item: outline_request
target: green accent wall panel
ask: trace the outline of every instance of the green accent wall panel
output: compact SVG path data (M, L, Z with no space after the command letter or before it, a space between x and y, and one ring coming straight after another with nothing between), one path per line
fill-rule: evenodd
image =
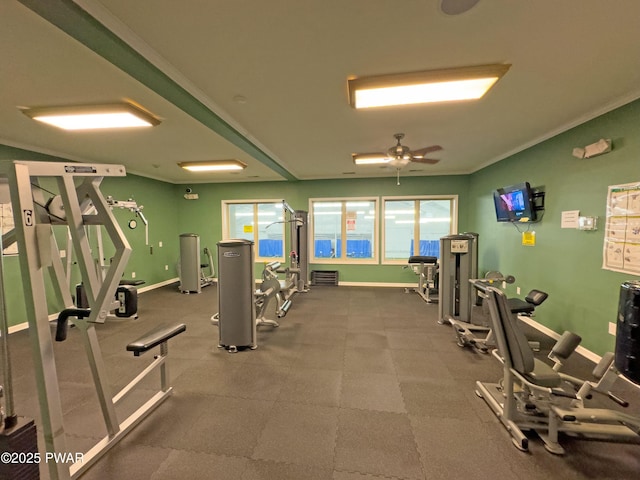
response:
M201 248L209 247L215 256L216 243L222 239L222 219L221 206L223 200L242 200L285 199L294 209L309 210L309 198L333 198L368 197L459 194L459 227L463 232L468 226L467 212L469 176L457 176L409 177L401 178L401 186L396 185L395 178L320 180L289 182L175 185L173 198L179 207L178 227L181 233L195 233L201 236ZM415 281L415 275L398 265L363 265L324 264L311 265L309 269L337 270L340 272L340 280L350 282L409 283ZM190 188L200 197L196 200L185 200L184 195L186 188ZM263 264L256 264L255 269L256 278L259 278L263 268Z
M179 216L178 204L171 196L174 185L138 176L130 174L123 178L105 178L102 185L103 194L122 201L132 199L144 207L141 211L149 223L149 245L145 244L145 227L141 219L128 209L114 208L113 213L132 248L132 254L124 274L125 278L131 278L132 271L136 273L136 279L144 279L147 285L156 284L178 276L177 271L179 235L176 220ZM127 227L130 219L137 219L137 226L134 230Z
M471 229L479 233L479 271L496 270L516 276L516 283L508 288L509 295L515 295L515 287L520 285L523 296L529 289L536 288L549 292L549 298L538 310L535 320L559 333L570 329L583 337L582 346L600 355L614 348L615 337L608 333L608 323L616 321L618 295L620 284L635 277L601 269L608 185L640 181L640 102L636 101L572 129L471 175L470 183L471 209ZM542 220L529 226L517 225L518 230L532 229L536 234L536 246L523 246L520 234L514 225L496 223L492 194L493 189L525 181L546 191L546 208ZM581 215L598 216L598 231L585 231L560 228L562 211L579 210ZM612 138L613 152L589 159L578 159L572 156L572 149L596 142L601 138Z

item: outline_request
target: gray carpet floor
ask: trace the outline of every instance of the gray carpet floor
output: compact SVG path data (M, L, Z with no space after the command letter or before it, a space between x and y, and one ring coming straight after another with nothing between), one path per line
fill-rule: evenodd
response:
M169 361L173 395L91 468L82 479L245 479L294 480L307 479L357 480L372 479L637 479L640 474L640 446L564 439L566 456L548 454L539 439L532 437L528 454L513 448L510 437L482 399L473 394L475 381L498 381L502 368L493 357L457 346L451 327L437 324L437 304L425 304L419 296L399 288L317 287L295 298L293 307L277 328L261 327L258 333L258 348L231 354L217 347L218 332L209 319L217 309L216 286L206 287L200 295L182 295L175 285L140 294L138 320L112 320L97 329L114 393L151 362L153 353L134 358L124 346L159 323L184 322L188 331L170 341ZM69 451L84 451L106 434L77 329L70 329L68 341L54 344ZM17 414L40 420L27 331L10 335ZM565 366L569 372L585 378L594 366L575 354ZM629 410L639 413L640 396L636 387L619 380L616 392L636 402ZM122 408L122 415L148 397L151 390L141 389ZM542 357L553 342L533 330L526 333L542 342ZM48 470L41 468L42 478L48 478Z

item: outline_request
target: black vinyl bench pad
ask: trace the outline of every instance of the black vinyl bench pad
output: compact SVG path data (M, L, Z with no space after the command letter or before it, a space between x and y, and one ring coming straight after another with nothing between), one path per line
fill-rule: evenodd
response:
M186 331L186 324L176 324L174 325L161 325L146 333L136 340L130 343L126 346L126 350L133 352L136 357L155 347L167 341L177 335Z
M142 285L146 283L145 280L133 280L123 279L119 281L119 285L126 286L137 286Z
M410 256L408 260L408 263L413 264L419 263L436 264L438 260L438 258L434 256Z

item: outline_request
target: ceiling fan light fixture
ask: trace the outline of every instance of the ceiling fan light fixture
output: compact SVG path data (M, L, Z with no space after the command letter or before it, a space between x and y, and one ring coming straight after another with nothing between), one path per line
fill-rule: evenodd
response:
M237 171L245 169L247 165L235 159L229 160L202 161L184 162L179 162L177 165L186 170L193 172L229 171Z
M47 107L27 108L21 110L24 114L33 119L65 130L85 130L106 129L152 127L161 124L160 120L145 110L130 103L118 103L114 104Z
M357 108L367 108L463 100L479 99L508 71L511 65L507 64L496 64L458 68L356 78L348 80L349 100L352 107Z

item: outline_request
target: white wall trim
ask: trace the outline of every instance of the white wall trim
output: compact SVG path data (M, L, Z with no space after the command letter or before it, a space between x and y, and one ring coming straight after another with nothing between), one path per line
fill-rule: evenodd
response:
M522 316L517 317L525 323L530 326L556 340L560 338L559 334L545 326L537 322L530 317ZM575 351L582 356L596 364L600 361L602 357L581 346L578 346ZM619 373L618 377L636 388L640 389L640 385L634 383Z
M371 287L392 287L411 288L416 287L417 283L416 282L410 283L395 283L373 282L347 282L339 281L338 285L341 286Z
M176 277L171 279L155 284L144 287L138 289L138 293L142 293L169 285L179 281L179 277ZM8 327L8 333L10 334L24 330L28 329L28 322L24 322L19 324ZM49 321L55 321L58 317L58 313L54 313L49 315Z

